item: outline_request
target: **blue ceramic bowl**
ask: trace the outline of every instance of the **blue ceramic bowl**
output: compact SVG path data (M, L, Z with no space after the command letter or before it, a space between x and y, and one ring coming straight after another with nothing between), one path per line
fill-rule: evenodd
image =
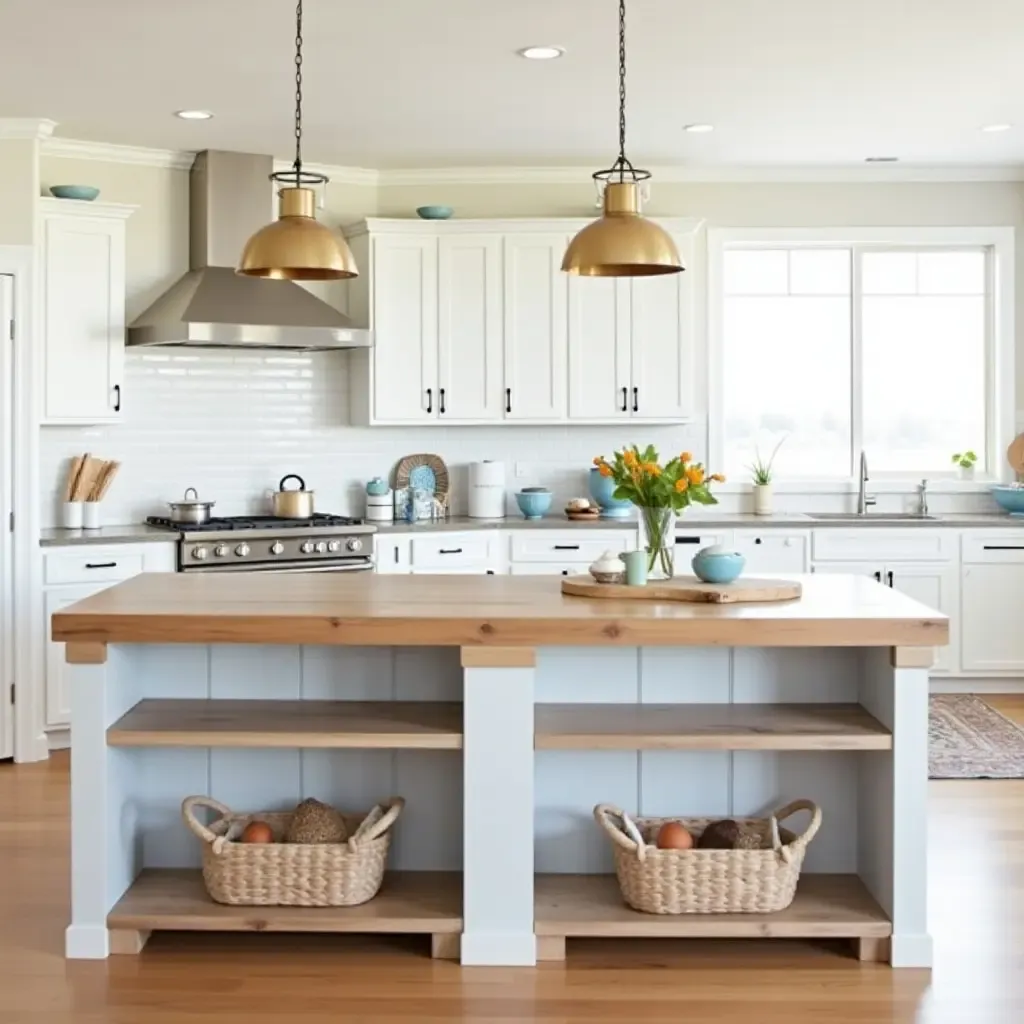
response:
M99 196L100 192L99 188L83 185L56 185L50 187L50 192L54 197L62 199L69 199L85 201L93 201Z
M615 499L613 495L616 485L612 478L602 476L596 466L589 471L589 491L592 498L601 506L601 518L625 518L632 514L633 507L631 501Z
M998 505L1012 515L1024 516L1024 487L1018 488L1007 486L994 486L991 491Z
M526 519L540 519L549 511L552 503L552 493L548 491L517 492L515 496L518 507Z
M691 564L695 575L704 582L716 584L727 584L736 580L740 575L745 565L745 559L742 554L722 545L713 545L698 552L694 557Z
M452 217L454 211L452 207L441 205L427 205L417 208L416 213L421 219L432 220L446 220Z

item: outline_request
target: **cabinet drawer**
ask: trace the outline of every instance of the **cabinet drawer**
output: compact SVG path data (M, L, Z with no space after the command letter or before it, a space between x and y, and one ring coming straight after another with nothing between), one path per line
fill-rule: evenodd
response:
M520 562L510 565L510 575L549 575L560 576L587 575L590 563L556 562Z
M585 534L578 532L517 531L511 534L510 558L512 562L538 562L581 563L588 566L607 550L622 552L635 546L637 539L636 531L624 530L606 531L596 534L589 530Z
M949 561L955 557L957 534L951 530L930 530L913 527L891 529L872 527L857 529L838 529L816 530L813 534L813 556L815 560L839 561L890 560L905 562L914 561Z
M417 570L431 567L440 569L462 565L482 564L492 560L492 551L496 542L496 538L483 533L463 534L448 533L427 537L414 537L411 542L411 558L413 567Z
M964 563L1016 563L1024 562L1024 531L1008 530L995 531L973 531L965 532L962 539L962 559Z
M144 571L144 553L138 550L126 550L124 546L103 548L90 547L81 551L66 551L44 555L44 581L45 585L58 584L70 584L126 580Z

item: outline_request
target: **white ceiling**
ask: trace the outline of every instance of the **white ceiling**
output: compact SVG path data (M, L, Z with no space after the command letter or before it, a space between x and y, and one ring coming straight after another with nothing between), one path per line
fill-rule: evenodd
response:
M1024 0L629 0L629 153L637 163L654 165L859 164L868 156L895 156L911 164L1008 164L1024 162ZM617 148L616 0L306 0L304 155L313 162L384 168L519 165L608 165ZM11 0L0 0L0 117L49 117L59 122L58 136L172 149L223 148L288 156L291 144L293 0ZM562 60L531 63L513 55L517 47L548 42L567 47ZM217 114L213 121L191 124L170 116L181 108L208 108ZM712 122L714 134L689 136L680 129L691 122ZM981 124L1014 122L1015 131L984 135Z

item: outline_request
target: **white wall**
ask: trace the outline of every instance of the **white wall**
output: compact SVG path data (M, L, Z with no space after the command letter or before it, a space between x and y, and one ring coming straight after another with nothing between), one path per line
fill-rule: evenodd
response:
M360 513L360 488L369 476L386 474L401 456L417 451L435 451L453 468L454 510L464 509L465 464L479 458L506 459L513 487L541 483L555 488L558 499L586 492L586 472L593 456L630 442L653 443L664 451L706 450L706 426L643 428L518 427L358 428L347 425L347 356L337 353L301 354L153 350L129 352L124 390L125 420L114 428L42 428L43 526L55 524L57 492L67 458L84 450L123 461L123 470L105 504L108 522L134 522L193 485L225 514L261 511L262 494L288 472L300 472L317 492L320 511ZM1016 183L912 184L656 184L649 213L702 216L709 226L922 225L968 224L1024 226L1024 185ZM103 199L140 205L128 224L128 317L136 315L187 268L187 171L44 156L41 169L43 183L96 183ZM336 226L368 215L409 216L423 202L450 202L460 216L592 216L594 190L586 180L578 185L372 186L331 185L323 220ZM1024 396L1024 317L1019 319L1018 394ZM1024 296L1024 260L1019 261L1018 295ZM738 498L722 507L744 508ZM806 503L793 496L791 508Z

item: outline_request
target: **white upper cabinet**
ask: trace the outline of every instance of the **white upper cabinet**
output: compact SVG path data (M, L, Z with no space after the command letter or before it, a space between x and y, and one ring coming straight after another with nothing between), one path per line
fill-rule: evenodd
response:
M38 202L42 243L40 284L44 371L43 423L57 424L93 424L118 422L122 410L125 331L125 222L134 207L41 198Z
M524 233L505 236L503 293L504 311L504 378L502 398L503 419L511 421L560 421L566 417L566 359L568 276L559 268L569 238L567 234Z
M347 231L362 275L349 284L349 315L367 320L375 335L374 349L354 352L350 358L352 420L369 424L617 422L627 418L679 423L693 416L693 271L664 278L603 280L571 278L559 269L569 239L586 222L562 219L435 222L371 219ZM692 267L695 221L674 221L673 226L686 267Z

